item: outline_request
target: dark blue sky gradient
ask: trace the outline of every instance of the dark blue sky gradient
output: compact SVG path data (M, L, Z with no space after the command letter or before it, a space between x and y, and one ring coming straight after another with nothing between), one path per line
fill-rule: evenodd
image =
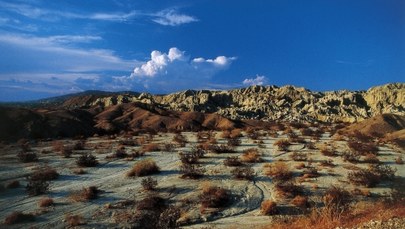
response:
M215 0L179 1L89 1L8 1L0 0L0 34L9 36L0 40L0 84L0 101L13 100L23 100L91 89L120 90L128 84L131 90L157 92L167 92L184 89L185 86L163 88L154 85L169 83L171 78L191 78L191 82L199 82L198 71L189 71L180 77L171 75L178 71L166 70L150 80L148 88L139 85L145 81L127 81L121 85L115 85L114 77L129 77L134 69L149 60L151 51L156 50L166 54L170 48L175 47L184 52L189 61L197 57L214 60L217 56L235 57L227 67L207 70L200 85L191 83L189 88L224 88L245 86L241 81L258 76L265 76L267 84L283 85L290 84L304 87L317 91L344 89L361 90L389 82L405 82L405 0L301 0L219 1ZM56 59L75 64L75 54L69 54L69 49L80 50L106 50L121 60L109 69L110 62L100 62L104 69L97 68L74 70L65 63L52 63ZM49 45L56 49L49 53L47 49L36 50L13 41L19 37L44 38L61 35L72 36L91 36L96 37L85 42L65 42ZM158 13L170 11L190 16L197 20L173 26L163 25L153 21ZM137 14L121 21L92 19L88 15L101 14L126 14L132 12ZM22 5L39 9L46 13L38 17L15 11L14 5ZM88 57L92 62L80 61L76 64L97 65L98 58ZM40 74L48 76L54 74L60 84ZM92 78L91 83L81 78ZM33 87L25 86L31 82ZM64 48L60 53L57 48ZM83 75L79 80L77 74Z

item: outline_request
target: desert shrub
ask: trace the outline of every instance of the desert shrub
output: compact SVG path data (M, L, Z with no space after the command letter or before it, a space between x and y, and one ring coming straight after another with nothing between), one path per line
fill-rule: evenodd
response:
M28 178L28 182L26 186L26 190L28 194L28 195L33 196L40 195L46 193L49 189L49 182L45 180L41 179L37 180L32 180Z
M90 186L88 187L83 189L79 191L75 191L70 194L69 197L72 201L79 202L84 202L89 201L95 199L97 199L100 192L100 190L95 186Z
M126 139L119 140L118 143L125 146L137 146L139 145L137 141L134 139L130 138L126 138Z
M206 152L205 150L197 147L193 147L191 150L191 152L192 154L197 156L199 158L203 158L205 156Z
M328 167L332 167L336 166L331 159L327 159L329 160L324 160L320 162L320 165L323 166Z
M229 166L239 166L243 165L243 164L240 159L236 156L232 156L228 157L223 161L224 165Z
M167 152L172 152L174 150L175 146L174 144L169 143L165 143L163 146L163 150Z
M199 197L200 199L201 204L203 208L217 208L224 207L229 203L230 199L230 195L229 191L223 188L211 185L209 185L205 184L203 188L202 192Z
M328 147L329 146L323 145L320 149L320 151L322 155L332 157L337 156L337 154L335 150Z
M343 159L346 163L346 161L352 163L358 163L360 160L360 154L359 154L355 152L346 152L342 154L343 158Z
M304 190L302 186L297 185L294 183L289 181L289 182L282 183L280 182L275 185L276 191L278 195L284 198L293 198L298 195L302 195L304 194Z
M234 138L239 138L243 136L242 134L242 130L240 129L234 129L232 130L231 131L229 137L229 138L236 139Z
M82 155L76 160L76 164L79 166L84 167L94 167L98 165L98 161L95 156L90 153L87 153Z
M371 142L369 143L354 141L349 141L348 144L349 148L354 152L356 152L362 155L369 153L377 154L378 150L378 147L375 145L376 144Z
M306 148L309 149L316 149L315 144L312 142L307 142L305 145Z
M391 167L387 165L379 164L375 165L371 165L369 166L369 170L373 173L377 174L382 180L394 180L396 171L397 171L396 169Z
M278 148L278 150L284 151L288 151L288 148L291 144L289 140L285 139L279 139L281 140L277 140L274 144L274 146L277 146Z
M158 173L160 172L160 168L159 168L154 160L150 159L144 159L135 163L131 170L127 173L127 176L131 177L134 176L144 176Z
M220 137L225 139L230 138L230 136L231 132L228 130L224 130L224 132L223 130L220 136Z
M226 153L233 153L236 151L231 147L226 145L220 144L222 145L211 145L209 149L210 149L210 151L217 154Z
M308 127L309 128L304 128L300 129L301 134L304 136L314 136L315 134L315 133L312 129Z
M303 177L306 178L315 178L320 176L319 172L318 171L315 167L308 167L310 168L306 168L303 172Z
M66 224L70 227L74 227L78 226L86 224L85 223L84 218L80 215L76 215L66 214L65 216L65 220Z
M376 164L380 163L380 161L376 155L371 153L367 153L364 157L364 161L365 163Z
M39 167L34 169L34 171L29 177L30 180L44 180L48 181L57 179L59 176L59 174L55 169L48 166L42 166L44 167Z
M302 169L308 167L304 164L306 163L300 163L294 167L297 169Z
M181 214L180 209L176 207L172 206L170 206L162 212L159 217L159 221L157 225L157 228L162 229L173 229L178 228L177 224L177 220L180 218Z
M361 170L349 172L347 177L350 182L356 185L362 185L368 187L373 187L380 183L380 177L376 174L366 169L359 169Z
M182 134L179 133L177 134L173 137L172 141L176 143L181 147L184 147L188 141L187 140Z
M35 221L35 217L33 214L20 212L21 211L16 211L7 216L6 217L4 221L4 224L9 225L21 223L27 222L31 222Z
M291 179L293 175L293 174L287 164L283 162L277 162L273 163L269 163L264 165L264 174L270 177L274 180L278 182L279 181L287 181Z
M293 199L292 199L290 203L296 206L296 207L303 208L308 208L309 206L309 204L308 197L300 195L295 196Z
M179 155L180 161L184 164L194 164L198 163L199 158L198 155L191 153L186 153L180 152Z
M137 210L142 210L159 211L163 210L166 206L166 200L163 198L155 194L150 194L143 199L138 202L137 203L137 207L136 205Z
M40 207L49 207L54 205L54 202L52 198L46 197L47 198L43 198L39 200L38 205Z
M277 207L277 203L271 200L266 200L261 203L261 213L264 215L273 215L277 213L278 212Z
M241 144L241 140L238 138L231 138L227 139L227 145L231 147L238 146Z
M6 188L11 189L17 188L20 187L20 182L17 180L16 180L9 182L6 186Z
M259 153L258 149L254 148L250 148L245 150L244 150L241 156L241 160L244 162L250 163L261 162L264 160L261 157L261 153Z
M58 140L59 141L53 141L52 143L52 147L53 151L58 152L60 152L64 147L64 146L63 142Z
M208 141L211 137L212 136L212 132L202 131L198 131L196 135L198 142L204 142Z
M352 197L348 191L342 189L335 186L331 186L325 193L322 198L323 203L326 207L331 209L335 211L332 212L342 212L348 209L349 205L352 201Z
M23 139L19 139L17 142L17 146L20 147L20 148L23 152L27 152L31 150L31 148L29 144L29 141L27 139L21 138Z
M60 151L60 153L63 157L68 158L70 158L73 153L73 152L72 148L67 146L63 146Z
M157 180L150 177L142 179L141 184L144 190L148 191L155 190L158 183Z
M22 151L18 153L17 156L20 162L27 163L31 162L35 162L38 161L38 158L36 153L34 152L30 152Z
M398 156L395 161L396 164L404 164L404 162L401 156Z
M160 151L161 149L159 144L155 143L151 143L143 145L142 144L142 149L140 149L144 152L151 152Z
M106 158L125 158L129 156L125 149L125 146L121 145L115 150L116 151L112 154L107 156Z
M193 164L182 164L180 167L181 178L199 179L200 178L204 175L205 170L202 166Z
M254 172L255 173L253 168L249 166L245 167L238 167L231 170L231 173L235 179L238 179L253 180L254 176Z
M295 161L306 161L308 158L306 154L305 153L293 152L290 156L291 159Z
M356 130L351 134L352 135L350 136L354 138L360 142L370 142L372 139L372 137L364 134L357 130Z
M78 141L74 144L72 148L74 149L72 150L84 150L85 148L86 141L84 140L80 140Z

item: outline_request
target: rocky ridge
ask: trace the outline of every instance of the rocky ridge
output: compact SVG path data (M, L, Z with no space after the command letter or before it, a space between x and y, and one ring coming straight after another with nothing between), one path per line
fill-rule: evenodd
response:
M136 94L123 94L108 96L89 96L85 98L67 100L61 105L65 107L78 108L97 106L108 107L114 105L133 102L137 102L157 106L167 110L182 111L193 111L209 113L216 113L233 120L244 119L275 120L286 121L311 121L334 122L338 121L351 122L360 121L380 114L389 113L401 115L405 115L405 83L394 83L371 88L366 91L350 91L346 90L322 92L314 92L304 88L287 85L282 87L272 86L255 86L239 89L213 91L215 90L190 90L164 95L154 95L146 93Z

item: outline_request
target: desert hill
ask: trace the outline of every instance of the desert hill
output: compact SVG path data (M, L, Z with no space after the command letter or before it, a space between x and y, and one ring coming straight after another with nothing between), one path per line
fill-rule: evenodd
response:
M352 122L359 121L385 113L405 115L405 83L394 83L371 88L366 91L350 91L346 90L321 92L314 92L304 88L292 86L255 86L239 89L217 91L213 90L190 90L164 95L154 95L146 93L132 93L128 92L116 93L86 93L75 96L71 95L58 100L57 106L70 109L87 108L98 106L107 107L119 104L135 102L156 106L175 111L193 111L207 113L216 113L233 120L250 119L291 121ZM49 102L40 104L52 105L51 100L45 100Z

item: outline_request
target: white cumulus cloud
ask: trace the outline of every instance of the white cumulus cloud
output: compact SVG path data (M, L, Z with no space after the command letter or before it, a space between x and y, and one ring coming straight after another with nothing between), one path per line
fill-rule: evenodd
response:
M266 84L268 80L267 79L265 76L261 76L257 75L256 78L249 78L245 79L242 83L247 86L258 85L260 86Z
M204 88L211 78L220 71L227 69L232 62L237 58L235 57L218 56L218 57L212 59L208 59L201 57L191 59L185 52L173 47L166 53L155 50L151 52L150 60L134 68L133 72L130 77L123 78L123 80L130 81L137 86L141 86L148 89L167 92L193 88Z

